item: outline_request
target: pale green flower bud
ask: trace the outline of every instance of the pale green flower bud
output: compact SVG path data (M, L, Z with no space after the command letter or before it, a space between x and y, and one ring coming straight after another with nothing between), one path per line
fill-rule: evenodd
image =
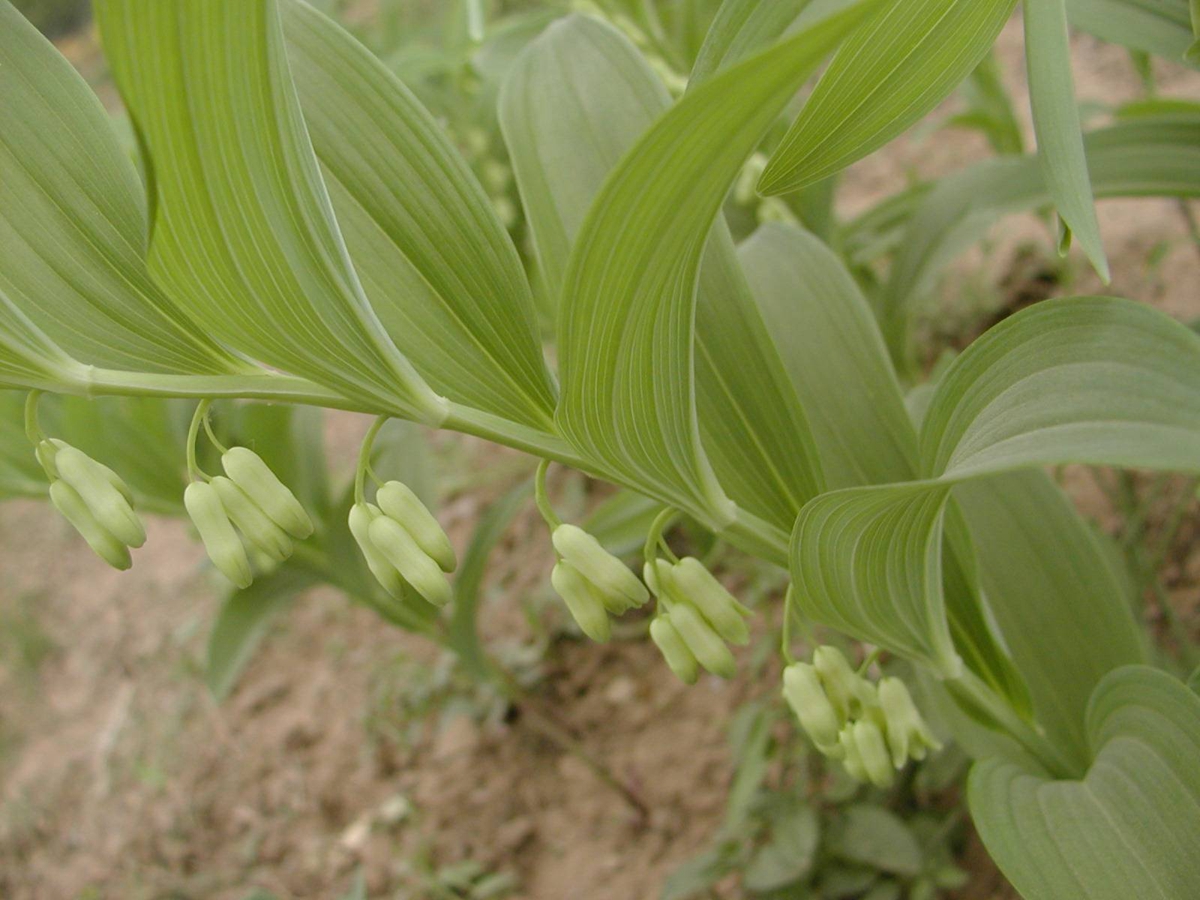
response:
M372 542L369 533L370 524L376 518L382 515L381 511L370 503L355 504L351 509L348 520L351 533L363 554L369 569L380 584L390 595L398 599L404 599L404 582L398 571L385 559Z
M225 476L214 477L211 482L229 518L251 544L275 562L282 562L289 558L294 550L294 546L287 534L256 505L246 492Z
M384 514L400 523L425 553L435 561L444 572L452 572L457 564L455 552L447 536L436 519L407 485L397 481L390 481L378 489L375 501Z
M300 541L308 537L314 532L313 523L303 507L291 491L278 478L257 454L245 447L233 447L222 455L222 467L231 480L246 492L257 506L273 521L292 537Z
M87 458L95 470L103 475L114 488L118 490L132 507L134 503L134 496L131 490L124 480L113 470L99 461L89 456ZM72 446L59 439L52 438L39 444L39 459L41 459L41 449L43 445L49 444L51 460L57 451ZM59 477L58 473L55 471L48 474L55 478Z
M81 451L69 445L64 445L54 454L54 465L61 479L74 488L98 522L112 535L126 545L134 548L142 546L147 538L144 527L124 494L114 486L106 472L112 472Z
M423 598L435 606L443 607L452 600L452 589L437 564L420 547L404 527L386 515L381 515L370 523L368 531L370 540L382 555Z
M551 538L556 551L595 587L604 599L606 607L618 614L633 606L641 606L650 598L646 588L626 565L602 547L597 539L577 526L569 524L563 524L556 527Z
M185 489L184 500L185 507L202 540L209 558L220 572L241 589L248 588L254 579L245 549L234 528L215 489L211 484L203 482L193 482Z
M659 578L659 566L661 565L665 567L670 565L663 560L648 560L643 565L643 579L652 594L656 597L662 596L663 588Z
M888 788L894 783L895 771L892 765L886 742L882 731L875 722L868 720L861 720L852 725L854 743L858 752L858 757L871 782L877 787Z
M650 625L650 636L662 653L671 671L686 684L694 684L698 677L698 661L668 617L664 615L659 615L653 619Z
M917 760L924 759L929 749L937 751L943 746L930 729L916 707L904 682L894 677L885 677L879 682L878 691L881 707L886 720L887 743L890 749L894 766L899 769L910 757Z
M843 723L839 719L825 692L814 667L808 663L798 662L785 667L783 675L783 695L818 750L825 755L840 758L843 754L839 739L839 731Z
M837 712L840 722L852 718L865 699L869 700L873 688L853 670L843 655L834 646L824 645L816 649L813 656L813 664L825 688L826 693Z
M870 778L864 766L854 735L854 724L847 724L839 734L839 742L842 752L842 760L844 768L851 777L861 783L869 782Z
M685 603L673 604L667 615L688 648L702 666L710 672L723 678L732 678L736 673L736 662L730 650L697 610Z
M572 616L583 632L592 640L602 644L611 638L611 625L608 613L597 593L582 575L567 562L559 561L552 570L551 581L555 590L565 603Z
M695 606L718 634L727 642L743 646L749 643L750 635L742 614L749 613L718 580L695 558L685 557L670 569L668 583L678 598Z
M51 484L49 490L52 503L80 534L96 554L116 569L123 570L130 568L132 562L128 547L104 528L92 513L77 491L66 482L59 480Z

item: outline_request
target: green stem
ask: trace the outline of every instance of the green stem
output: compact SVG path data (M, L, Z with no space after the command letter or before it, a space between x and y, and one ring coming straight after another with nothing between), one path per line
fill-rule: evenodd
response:
M354 485L355 503L360 504L365 503L365 481L367 473L370 468L370 461L376 437L383 426L391 418L385 414L377 417L365 435L359 451Z
M35 390L29 393L26 400L24 411L24 425L26 436L33 445L38 445L44 438L44 434L40 426L39 417L39 403L42 392Z
M675 509L665 508L656 517L649 528L643 551L644 559L647 564L653 564L657 557L657 548L660 543L664 543L664 532L674 521L679 514Z
M549 500L546 483L548 470L551 460L543 459L539 464L535 476L535 504L551 532L557 529L562 523Z
M196 450L201 424L207 416L212 400L203 398L197 406L189 428L186 445L187 468L190 477L210 482L210 477L198 466Z
M228 449L217 437L211 423L211 416L206 414L203 418L203 427L210 441L219 452L223 454L227 453Z

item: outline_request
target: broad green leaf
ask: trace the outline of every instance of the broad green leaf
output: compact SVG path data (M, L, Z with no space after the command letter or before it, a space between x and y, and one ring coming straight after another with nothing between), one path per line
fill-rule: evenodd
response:
M1162 56L1174 62L1183 61L1193 39L1188 10L1188 0L1068 0L1067 8L1071 24L1106 41L1121 44L1133 49ZM1198 62L1192 61L1192 66L1200 66Z
M385 66L335 23L305 4L289 0L284 5L288 53L304 117L351 257L367 296L393 341L434 389L453 400L542 429L551 429L556 392L545 366L535 328L532 296L518 255L485 194L437 122Z
M1200 336L1149 307L1111 297L1048 301L1023 311L985 333L951 365L935 390L921 428L924 471L939 480L834 491L814 499L802 510L793 533L791 559L797 601L810 617L929 665L946 677L958 673L958 654L951 639L943 595L942 534L945 506L950 486L968 478L1067 461L1193 471L1200 467Z
M1097 686L1088 709L1086 726L1093 763L1082 780L1054 781L997 758L977 763L969 778L969 802L974 822L990 854L1025 900L1188 900L1200 894L1200 855L1195 852L1200 826L1200 697L1168 674L1140 665L1115 669Z
M827 177L882 146L934 109L983 59L1015 7L1015 0L913 0L888 4L861 27L842 45L772 158L758 185L765 194L784 194Z
M1076 236L1089 260L1105 283L1109 281L1109 271L1100 236L1082 137L1082 126L1074 94L1065 0L1023 0L1023 14L1028 83L1039 159L1061 221L1060 253L1065 253L1072 235Z
M1037 718L1055 745L1069 753L1081 770L1086 767L1085 710L1091 693L1104 675L1118 666L1145 661L1140 629L1132 614L1130 599L1110 569L1095 534L1053 482L1041 472L1029 471L976 480L958 486L953 493L968 521L980 559L981 578L990 609L1029 688Z
M926 474L958 480L974 475L1063 462L1077 462L1183 471L1200 471L1200 335L1149 307L1122 299L1097 297L1044 301L1001 322L978 339L951 365L938 387L925 418L922 433L922 453Z
M720 526L732 520L737 509L725 495L700 444L693 376L695 289L704 247L729 185L776 115L821 57L858 23L871 5L861 3L809 27L775 47L714 77L671 108L624 158L601 189L577 237L566 272L559 344L563 390L557 417L560 428L581 453L599 460L631 484L656 483L662 495L710 525Z
M249 588L233 592L222 605L209 638L205 679L208 689L219 702L226 698L249 663L275 617L291 605L298 593L318 583L320 578L304 569L286 564L275 572L258 578Z
M909 658L923 662L946 677L955 677L962 671L962 661L952 642L941 586L942 524L950 486L916 482L907 484L845 489L826 493L809 502L799 514L792 537L791 566L796 601L810 618Z
M558 295L568 254L591 203L610 170L671 102L668 94L636 49L614 29L586 17L572 17L552 26L516 63L502 94L501 120L534 238L540 265L553 294ZM705 253L697 290L696 387L702 442L726 491L740 505L786 529L819 481L806 419L738 267L728 231L719 219Z
M743 888L752 892L771 892L785 887L809 875L813 868L820 840L820 819L814 807L804 804L786 810L772 820L770 840L757 851L747 866L742 881Z
M813 0L780 0L764 4L758 0L724 0L708 31L691 73L688 85L689 91L720 70L732 65L761 50L781 36Z
M816 238L792 226L774 224L761 227L738 251L765 320L810 419L829 488L839 488L909 481L917 477L917 434L909 418L876 321L864 297L838 258ZM998 644L981 611L971 543L961 523L953 520L946 529L951 544L944 549L944 587L950 631L956 648L968 667L1019 705L1025 702L1020 680Z
M229 345L273 367L312 379L357 401L426 421L441 422L447 407L393 345L367 301L339 233L299 107L287 61L277 7L273 0L183 0L171 3L147 3L136 0L100 0L95 8L108 58L149 159L153 205L150 265L157 279L203 328Z
M87 376L87 368L68 356L18 308L8 299L0 286L0 385L7 387L23 387L41 389L53 389L61 384L83 383Z
M917 470L917 437L905 410L897 380L872 311L855 282L835 254L818 239L793 225L769 224L761 227L739 247L738 256L765 322L809 418L828 489L909 480Z
M0 0L0 217L0 242L4 259L0 269L0 379L33 382L47 369L83 379L66 362L67 355L85 364L150 372L215 374L251 371L202 334L157 288L146 269L147 220L143 188L133 165L124 153L105 110L75 69L5 0Z

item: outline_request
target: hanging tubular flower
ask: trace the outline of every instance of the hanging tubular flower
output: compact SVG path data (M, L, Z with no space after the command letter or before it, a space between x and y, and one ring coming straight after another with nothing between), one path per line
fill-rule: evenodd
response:
M663 559L647 559L644 569L645 579L664 609L658 618L670 624L693 660L710 672L724 678L732 678L736 673L736 662L726 643L743 645L749 642L749 631L743 618L748 612L707 570L698 560L688 557L673 563ZM673 671L689 671L686 661L681 667L673 664L662 643L657 642Z
M821 646L814 652L813 663L793 662L785 668L783 676L783 696L818 751L830 758L841 760L847 772L857 780L885 788L894 783L894 773L910 759L924 759L929 749L940 749L941 745L921 716L903 682L896 677L884 677L877 687L851 668L844 656L833 646Z
M457 565L456 555L448 537L436 519L408 486L398 481L389 481L381 486L376 493L376 503L383 514L403 525L423 552L435 561L444 572L453 572Z
M128 546L111 534L95 517L77 491L63 480L52 482L49 490L52 503L80 534L95 553L116 569L125 570L131 566L132 562Z
M723 678L733 678L736 674L736 662L727 645L695 608L687 604L676 604L665 614L700 665L713 674Z
M293 538L302 540L310 536L314 530L312 520L289 488L280 481L267 465L257 454L245 447L233 447L223 453L221 463L226 475L273 521Z
M71 445L56 439L41 439L36 443L35 454L50 480L50 496L53 504L75 528L95 552L110 565L122 570L131 566L130 548L142 547L146 539L145 529L134 509L132 492L120 477L112 470Z
M184 494L184 504L190 518L198 531L210 559L219 571L238 587L242 589L248 588L253 581L252 570L245 550L215 488L210 483L195 481L188 485Z
M899 678L885 677L880 680L878 690L881 707L886 720L887 740L895 767L900 768L908 758L924 760L928 750L939 751L943 745L932 732L916 707L906 685Z
M231 480L222 476L216 476L211 482L229 518L250 544L264 553L271 560L277 564L292 556L294 545L287 533L258 507L246 492Z
M694 684L698 677L698 661L668 616L664 614L655 617L650 624L650 634L653 641L662 653L671 671L686 684Z
M425 553L405 527L384 513L371 520L368 529L368 535L371 543L376 549L424 599L435 606L442 607L450 603L453 595L452 590L441 569L435 561Z
M404 582L399 572L378 550L370 539L369 530L371 522L383 514L378 507L369 503L357 503L351 509L349 515L349 528L365 559L372 574L389 595L397 599L404 599Z
M611 638L611 624L607 610L598 592L571 564L565 561L559 561L552 570L551 582L557 594L562 598L573 618L587 637L602 644Z
M619 615L632 608L641 606L650 598L647 589L623 562L604 548L596 538L579 527L571 524L560 524L552 532L552 542L558 554L586 579L598 592L607 610L614 615Z
M830 757L841 758L844 754L839 741L839 733L845 721L840 718L825 691L814 666L803 662L796 662L786 667L783 674L783 694L788 704L819 751Z

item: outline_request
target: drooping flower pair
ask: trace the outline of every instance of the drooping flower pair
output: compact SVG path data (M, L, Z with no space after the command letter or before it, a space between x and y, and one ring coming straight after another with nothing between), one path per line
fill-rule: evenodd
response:
M200 536L210 560L223 575L240 588L245 589L254 581L249 551L261 554L272 563L284 562L294 551L294 541L308 538L315 530L312 521L298 500L257 454L245 447L233 447L222 453L221 462L225 475L190 483L184 493L184 506Z
M659 612L650 625L651 638L662 652L671 670L685 683L692 684L697 680L700 667L723 678L732 678L736 672L736 663L728 644L743 645L749 643L749 631L743 617L750 614L696 558L686 557L674 563L659 558L645 564L645 578L659 602Z
M893 785L895 774L910 759L923 760L929 750L938 750L942 746L918 711L904 682L894 677L883 677L877 686L852 669L843 655L835 647L823 646L815 650L812 663L796 662L786 667L783 677L784 697L818 750L830 758L840 760L849 774L857 780L885 788Z
M97 555L119 570L128 569L132 563L130 548L142 547L146 539L145 529L134 508L133 495L126 483L111 469L80 450L58 439L43 439L36 445L36 455L50 480L49 495L54 506L74 527Z
M441 608L452 600L452 589L444 574L454 571L457 564L455 552L447 536L435 518L410 488L398 481L389 481L378 488L374 503L360 502L353 506L349 515L349 527L373 575L389 594L397 599L403 599L406 582L430 604Z

